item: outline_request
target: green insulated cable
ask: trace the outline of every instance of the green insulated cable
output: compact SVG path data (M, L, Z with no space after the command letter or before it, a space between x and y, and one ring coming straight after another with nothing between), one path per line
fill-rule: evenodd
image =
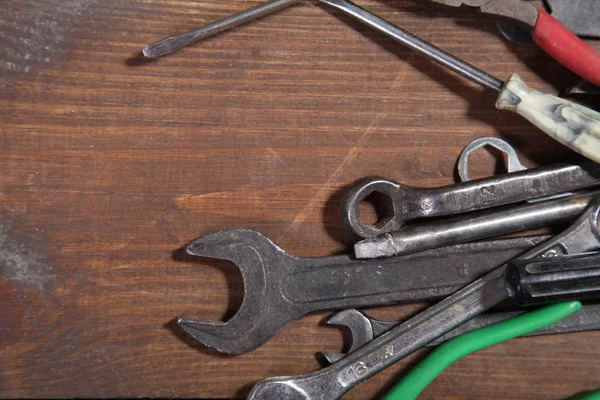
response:
M572 301L552 305L464 334L441 345L413 369L382 399L385 400L411 400L416 398L441 372L454 362L461 358L474 352L537 330L554 323L572 314L581 308L581 303L577 301Z
M590 392L580 396L578 396L572 399L573 400L600 400L600 389Z

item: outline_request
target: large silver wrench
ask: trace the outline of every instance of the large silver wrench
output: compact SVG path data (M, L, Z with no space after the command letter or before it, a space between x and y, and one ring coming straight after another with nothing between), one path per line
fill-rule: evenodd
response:
M267 341L289 322L315 311L386 305L399 302L436 300L451 294L497 267L525 252L543 241L540 237L523 237L481 242L475 242L435 249L417 254L380 260L357 260L348 255L312 258L300 258L288 253L262 234L248 229L227 229L207 235L191 243L187 248L188 254L232 261L239 268L244 284L244 297L241 307L228 322L194 320L186 318L177 318L178 325L199 342L224 353L239 354L251 351ZM583 210L573 214L573 221Z
M467 321L495 305L508 297L505 286L505 278L506 264L495 270L421 313L370 342L333 365L316 372L294 377L278 377L265 379L257 384L249 394L248 400L329 400L338 399L353 387ZM526 259L557 254L573 254L587 252L600 246L600 233L599 226L600 202L596 201L570 228L555 237L535 247L520 257Z
M505 250L514 248L511 242L482 242L443 247L461 241L472 241L484 236L496 235L558 223L571 222L584 212L590 202L600 195L598 190L590 193L579 193L571 197L518 206L496 211L486 210L477 212L479 217L464 215L450 221L411 228L412 238L405 250L419 253L384 259L358 260L348 255L316 258L299 258L288 253L260 233L246 229L227 229L207 235L190 243L185 250L191 255L232 261L238 267L244 282L244 299L238 312L227 322L194 320L185 318L178 319L178 324L200 343L225 353L238 354L250 351L267 341L288 322L314 311L378 306L406 301L424 301L447 296L525 251L514 253L508 258Z

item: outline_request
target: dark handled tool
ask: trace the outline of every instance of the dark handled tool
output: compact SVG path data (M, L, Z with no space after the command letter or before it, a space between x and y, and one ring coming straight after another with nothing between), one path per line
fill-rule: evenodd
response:
M516 260L509 263L506 273L507 289L511 298L519 305L526 306L550 302L556 302L564 300L580 300L596 298L600 297L600 253L572 255L562 257L552 257L536 260Z
M345 225L353 232L363 238L373 237L399 229L408 221L428 217L437 217L461 213L521 202L535 198L591 187L600 183L600 165L589 162L578 165L559 164L545 167L535 168L468 181L446 186L430 188L419 188L401 184L387 178L373 177L360 179L353 183L345 192L340 205L340 216ZM362 221L359 210L361 202L374 193L380 194L384 201L386 215L375 226ZM460 156L459 171L465 177L468 166L467 157ZM508 159L515 164L519 160L514 157ZM466 151L472 152L469 145ZM486 138L485 144L492 139Z
M341 327L350 333L350 345L347 353L351 353L365 344L403 322L404 321L383 321L375 319L366 313L355 309L347 309L336 313L326 321L328 325ZM525 336L535 336L595 330L600 330L600 304L583 305L581 310L576 315L569 317L543 329L531 333ZM523 314L526 311L516 311L512 312L494 312L483 314L470 320L428 344L428 346L436 346L448 340L474 330L500 322ZM346 354L329 352L321 352L322 356L330 363L338 362Z
M244 284L244 299L238 312L227 322L211 321L200 321L179 317L177 323L198 342L224 353L237 354L248 352L256 348L271 338L287 323L314 311L385 305L400 302L439 299L452 293L541 242L541 237L527 237L472 243L436 249L414 255L390 258L383 260L356 260L348 255L314 258L300 258L286 252L262 234L248 229L230 229L210 234L187 245L187 252L192 255L232 261L239 268Z
M286 399L323 400L338 399L353 387L446 333L509 297L505 276L506 272L506 265L498 268L476 281L360 348L329 367L302 376L269 378L258 383L250 393L248 400ZM569 229L530 250L519 258L528 259L555 254L559 255L580 253L592 250L600 246L599 216L600 206L596 201Z

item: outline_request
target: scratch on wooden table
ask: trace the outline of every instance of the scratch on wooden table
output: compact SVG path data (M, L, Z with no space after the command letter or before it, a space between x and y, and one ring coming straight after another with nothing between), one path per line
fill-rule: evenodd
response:
M326 191L330 190L332 182L338 181L348 164L352 162L357 156L367 138L374 133L381 120L389 111L384 107L380 112L378 112L369 124L355 145L351 149L328 179L306 205L297 215L288 227L284 231L280 239L285 239L287 236L296 226L304 221L308 212L316 206L316 203L322 199ZM400 83L406 80L407 72L410 61L414 55L411 54L407 61L394 78L391 85L393 87L398 87ZM384 104L387 102L384 99Z
M324 193L330 189L332 183L338 180L348 164L355 159L367 137L374 132L374 130L385 113L379 112L375 117L364 132L360 137L357 143L347 154L339 165L326 181L306 205L297 215L288 227L284 231L280 239L286 238L293 228L305 220L308 212L315 207L317 202L323 198Z

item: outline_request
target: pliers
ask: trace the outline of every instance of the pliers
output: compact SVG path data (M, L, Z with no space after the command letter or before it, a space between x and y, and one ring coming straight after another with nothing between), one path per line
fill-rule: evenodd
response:
M459 7L464 6L476 8L480 13L491 17L510 21L531 32L533 40L544 50L557 61L578 75L595 85L600 86L600 52L584 42L544 10L540 10L531 4L522 0L428 0L432 2L448 6Z

